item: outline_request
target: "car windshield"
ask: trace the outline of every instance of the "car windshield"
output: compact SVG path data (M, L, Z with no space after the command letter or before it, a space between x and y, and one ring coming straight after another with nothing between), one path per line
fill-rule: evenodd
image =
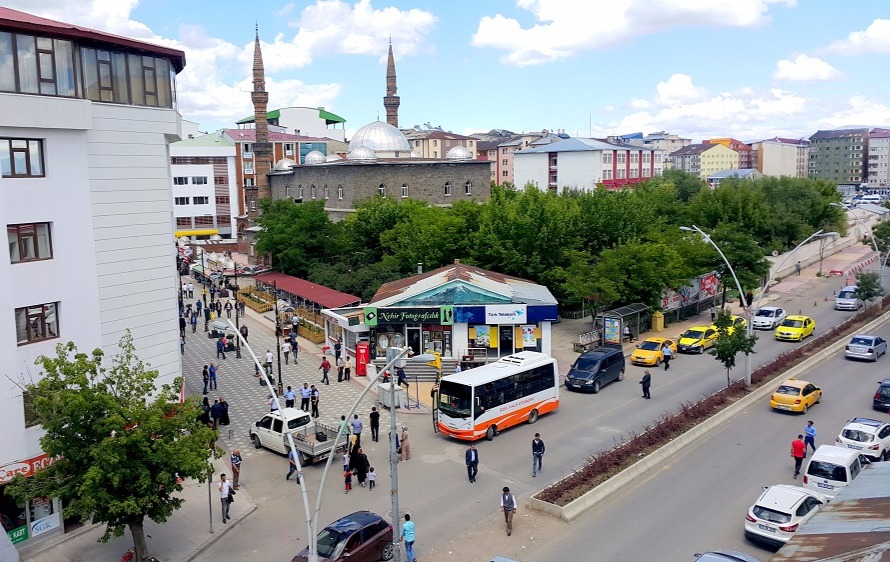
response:
M326 528L318 534L317 545L318 555L323 558L336 559L341 551L348 536L330 528Z
M457 383L444 379L441 381L439 394L440 398L439 403L439 410L443 413L454 418L465 418L470 417L471 401L471 387L467 385Z
M792 319L787 319L782 322L781 326L785 327L798 328L802 327L804 321Z
M789 395L796 396L800 394L800 388L794 386L786 385L781 385L776 391L777 394Z
M596 369L600 360L600 358L583 357L583 356L577 359L572 368L576 370L590 371Z
M850 345L861 345L870 346L873 342L873 338L855 337L850 341Z
M873 434L868 433L860 430L850 429L844 429L842 433L842 437L846 439L858 442L871 442L874 438Z
M704 336L704 332L700 330L688 330L682 334L681 338L692 339L700 339Z
M775 316L775 311L773 310L764 310L762 309L757 311L756 316L763 317L768 317L770 318Z
M661 344L658 342L646 340L640 344L639 349L649 351L656 351L661 349Z
M791 522L791 514L780 512L763 506L755 505L752 511L757 518L773 523L780 524Z
M856 298L856 293L853 291L840 291L838 294L837 298L842 299L852 299Z
M814 460L810 462L806 473L811 476L841 482L847 482L846 472L843 466L827 462Z
M292 430L297 429L306 425L310 423L311 418L308 416L301 416L296 418L288 420L288 428Z

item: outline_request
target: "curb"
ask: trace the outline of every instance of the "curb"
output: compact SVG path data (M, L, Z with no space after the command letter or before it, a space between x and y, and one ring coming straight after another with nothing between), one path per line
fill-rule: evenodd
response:
M563 507L537 499L533 496L529 498L528 507L541 511L570 522L614 492L631 483L650 469L661 465L670 457L745 409L762 400L772 393L776 382L790 379L843 348L847 343L843 340L838 340L776 378L772 384L766 384L656 450L570 503ZM888 311L860 329L860 333L866 333L890 319L890 311ZM550 485L559 484L560 480Z

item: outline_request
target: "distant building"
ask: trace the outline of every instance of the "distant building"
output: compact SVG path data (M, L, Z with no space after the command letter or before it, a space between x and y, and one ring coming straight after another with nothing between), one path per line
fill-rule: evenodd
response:
M629 144L658 149L662 160L662 168L666 170L671 168L672 162L670 158L670 154L688 145L692 144L692 139L681 137L675 134L660 131L660 132L651 133L640 138L636 134L624 135L628 138L624 141Z
M170 145L170 167L174 205L173 210L177 236L205 237L217 234L224 238L236 238L235 216L237 212L239 188L236 171L235 143L227 136L220 132L181 140Z
M749 169L754 167L752 157L752 146L732 138L715 138L704 141L705 143L712 144L721 144L737 152L739 157L738 169Z
M480 159L488 159L491 163L491 176L496 185L510 184L515 185L514 168L514 152L521 150L546 145L569 137L563 133L554 133L544 130L540 132L516 134L508 139L490 142L481 141L484 151L479 149L479 143L477 143L477 153ZM485 158L480 157L484 152ZM524 185L517 185L518 188Z
M867 182L867 175L866 158L868 154L869 130L865 128L821 130L810 136L810 142L808 176L815 179L823 179L842 184Z
M729 178L750 179L755 179L763 176L757 169L748 169L730 169L716 172L708 175L706 179L707 183L712 189L718 187L722 180Z
M462 146L470 150L472 154L476 155L476 138L435 129L428 130L416 128L404 132L409 142L411 151L415 153L417 157L432 159L444 159L450 149L456 146Z
M267 112L268 125L272 131L276 127L280 127L279 132L302 136L322 138L327 138L341 142L345 142L345 127L346 119L328 111L323 107L284 107ZM255 121L254 115L237 121L238 128L253 128Z
M618 189L645 181L662 173L661 162L655 157L657 150L646 147L609 143L595 139L569 138L541 146L531 147L514 153L514 169L516 185L523 186L530 183L540 189L561 192L567 189L593 190L601 186L611 189Z
M764 175L769 176L807 177L807 168L810 142L806 139L795 139L776 137L751 143L754 167Z
M867 180L868 185L877 187L890 186L890 129L876 128L871 130L869 134Z
M672 161L672 167L698 176L702 179L706 179L709 174L728 169L738 169L738 153L722 144L699 143L686 146L669 155Z

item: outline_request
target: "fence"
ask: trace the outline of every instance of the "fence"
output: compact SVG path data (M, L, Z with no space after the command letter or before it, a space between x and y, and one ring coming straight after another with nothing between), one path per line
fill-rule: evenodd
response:
M245 305L253 310L261 313L269 311L273 309L275 300L271 294L257 290L251 287L243 287L238 293L238 300L245 303Z

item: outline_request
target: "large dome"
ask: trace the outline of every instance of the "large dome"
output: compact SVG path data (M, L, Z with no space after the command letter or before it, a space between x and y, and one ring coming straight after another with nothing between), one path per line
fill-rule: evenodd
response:
M304 161L305 164L310 165L324 163L326 158L324 154L317 150L313 150L306 154Z
M471 151L467 148L459 145L452 148L448 151L446 155L446 159L451 160L465 160L472 159L473 156Z
M289 158L283 158L277 162L274 166L274 171L285 171L290 172L293 166L296 166L297 164L295 161Z
M393 126L381 121L375 121L359 129L350 141L349 146L350 151L362 146L372 149L377 152L403 152L410 153L411 149L410 144L407 138L400 130Z

